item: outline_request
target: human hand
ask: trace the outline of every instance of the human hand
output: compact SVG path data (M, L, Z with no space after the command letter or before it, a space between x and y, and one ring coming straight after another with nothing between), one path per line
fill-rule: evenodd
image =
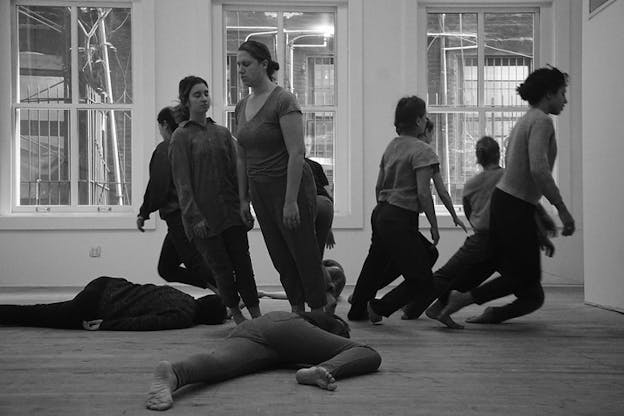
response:
M440 237L439 235L439 231L437 227L431 227L430 230L431 235L432 239L433 245L437 245L439 241Z
M240 213L241 219L247 228L247 232L253 228L254 224L254 218L251 212L250 204L248 200L244 200L240 202Z
M95 320L88 321L84 321L83 320L82 325L85 330L95 331L100 329L101 323L104 321L101 319L97 319Z
M468 233L468 231L465 225L462 220L458 217L456 216L454 219L454 225L457 226L461 227L465 233Z
M571 236L575 231L575 222L572 216L568 210L564 206L559 212L559 217L563 225L562 236Z
M333 248L335 245L335 238L332 230L329 230L329 231L326 242L326 247L329 249L333 249Z
M197 237L202 239L206 239L208 235L208 233L207 226L205 220L200 220L200 221L192 226L193 235Z
M540 242L540 247L544 252L547 257L553 257L555 253L555 249L554 245L551 240L547 238L543 238Z
M143 216L138 216L136 222L137 229L142 232L146 231L144 229L145 218L141 217Z
M300 219L298 206L296 201L291 202L285 202L283 209L283 222L286 228L292 230L296 229L300 223Z

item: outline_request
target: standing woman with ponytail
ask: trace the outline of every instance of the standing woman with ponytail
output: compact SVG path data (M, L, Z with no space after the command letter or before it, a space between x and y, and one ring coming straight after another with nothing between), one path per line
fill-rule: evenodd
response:
M272 60L268 48L262 43L250 40L240 45L237 60L238 70L243 84L251 89L251 94L238 102L235 111L236 128L235 135L238 141L238 173L240 181L239 191L241 215L251 222L250 199L253 205L271 259L278 272L293 312L303 312L306 302L312 310L321 310L326 303L325 284L320 255L317 245L315 233L316 189L311 170L304 161L305 150L301 110L293 94L276 85L273 81L273 75L279 68L279 64Z
M563 226L562 235L569 236L575 232L575 223L562 198L552 175L552 171L557 153L557 146L554 127L550 114L559 115L567 102L566 91L568 76L554 67L536 69L517 89L520 97L528 102L531 108L516 123L509 136L506 158L506 169L491 198L490 211L490 233L496 266L503 275L467 293L451 291L447 305L440 315L442 319L479 299L487 301L513 294L519 299L534 299L534 311L543 305L544 296L541 281L541 264L539 231L535 215L540 198L544 196L557 210Z
M237 325L245 320L239 307L239 293L253 318L260 316L259 300L250 257L247 231L254 223L243 221L240 215L237 174L236 147L230 132L224 127L215 124L206 114L210 105L209 89L205 80L195 76L187 76L179 82L179 111L183 120L172 136L169 153L174 183L178 194L183 223L186 233L201 254L212 271L216 281L219 294Z

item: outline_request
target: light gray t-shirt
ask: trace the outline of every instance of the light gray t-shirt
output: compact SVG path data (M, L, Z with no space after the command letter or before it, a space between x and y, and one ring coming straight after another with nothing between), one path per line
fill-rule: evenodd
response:
M387 202L391 204L411 211L420 212L421 208L418 199L418 193L416 169L432 166L436 168L439 164L439 159L432 147L417 138L409 136L399 136L392 140L388 145L381 159L380 168L376 189L377 202Z
M506 157L505 172L497 187L503 191L515 197L535 205L536 205L543 194L551 204L556 205L560 204L562 200L559 190L552 176L552 171L557 153L557 147L553 122L547 114L536 108L531 108L515 125L510 134ZM538 184L535 180L535 175L541 178Z
M490 202L491 196L497 184L504 173L504 169L500 168L483 171L471 178L465 183L462 197L466 203L470 206L471 211L468 219L474 230L475 231L488 231L490 220Z

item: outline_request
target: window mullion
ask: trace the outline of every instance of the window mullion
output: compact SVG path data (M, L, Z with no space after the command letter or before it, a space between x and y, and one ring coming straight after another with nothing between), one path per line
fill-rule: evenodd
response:
M276 58L277 62L281 62L284 68L280 71L277 71L278 77L278 85L284 85L284 76L286 64L285 55L285 51L284 26L284 22L283 11L277 12L277 19L278 29L276 37ZM293 90L292 83L291 79L289 89L292 93Z
M70 150L70 206L74 207L78 206L78 188L79 166L78 131L78 118L76 106L79 100L79 82L78 59L78 22L77 7L72 5L71 10L71 99L72 107L70 110L70 138L69 142Z
M483 107L485 104L485 90L484 92L485 84L485 46L484 11L479 11L477 19L477 64L478 68L477 73L477 93L478 97L477 102L477 107Z

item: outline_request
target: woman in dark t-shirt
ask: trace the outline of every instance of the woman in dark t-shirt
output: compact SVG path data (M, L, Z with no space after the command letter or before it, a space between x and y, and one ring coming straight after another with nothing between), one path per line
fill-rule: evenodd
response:
M239 189L241 215L247 220L251 220L250 198L268 250L294 312L303 311L306 303L313 310L320 310L326 305L325 285L320 256L315 235L316 189L310 168L304 161L304 147L302 113L294 95L272 82L272 75L280 66L271 59L269 49L260 42L246 41L239 47L237 63L242 82L251 89L251 94L238 102L235 111L235 135L238 141L238 175L242 180Z

